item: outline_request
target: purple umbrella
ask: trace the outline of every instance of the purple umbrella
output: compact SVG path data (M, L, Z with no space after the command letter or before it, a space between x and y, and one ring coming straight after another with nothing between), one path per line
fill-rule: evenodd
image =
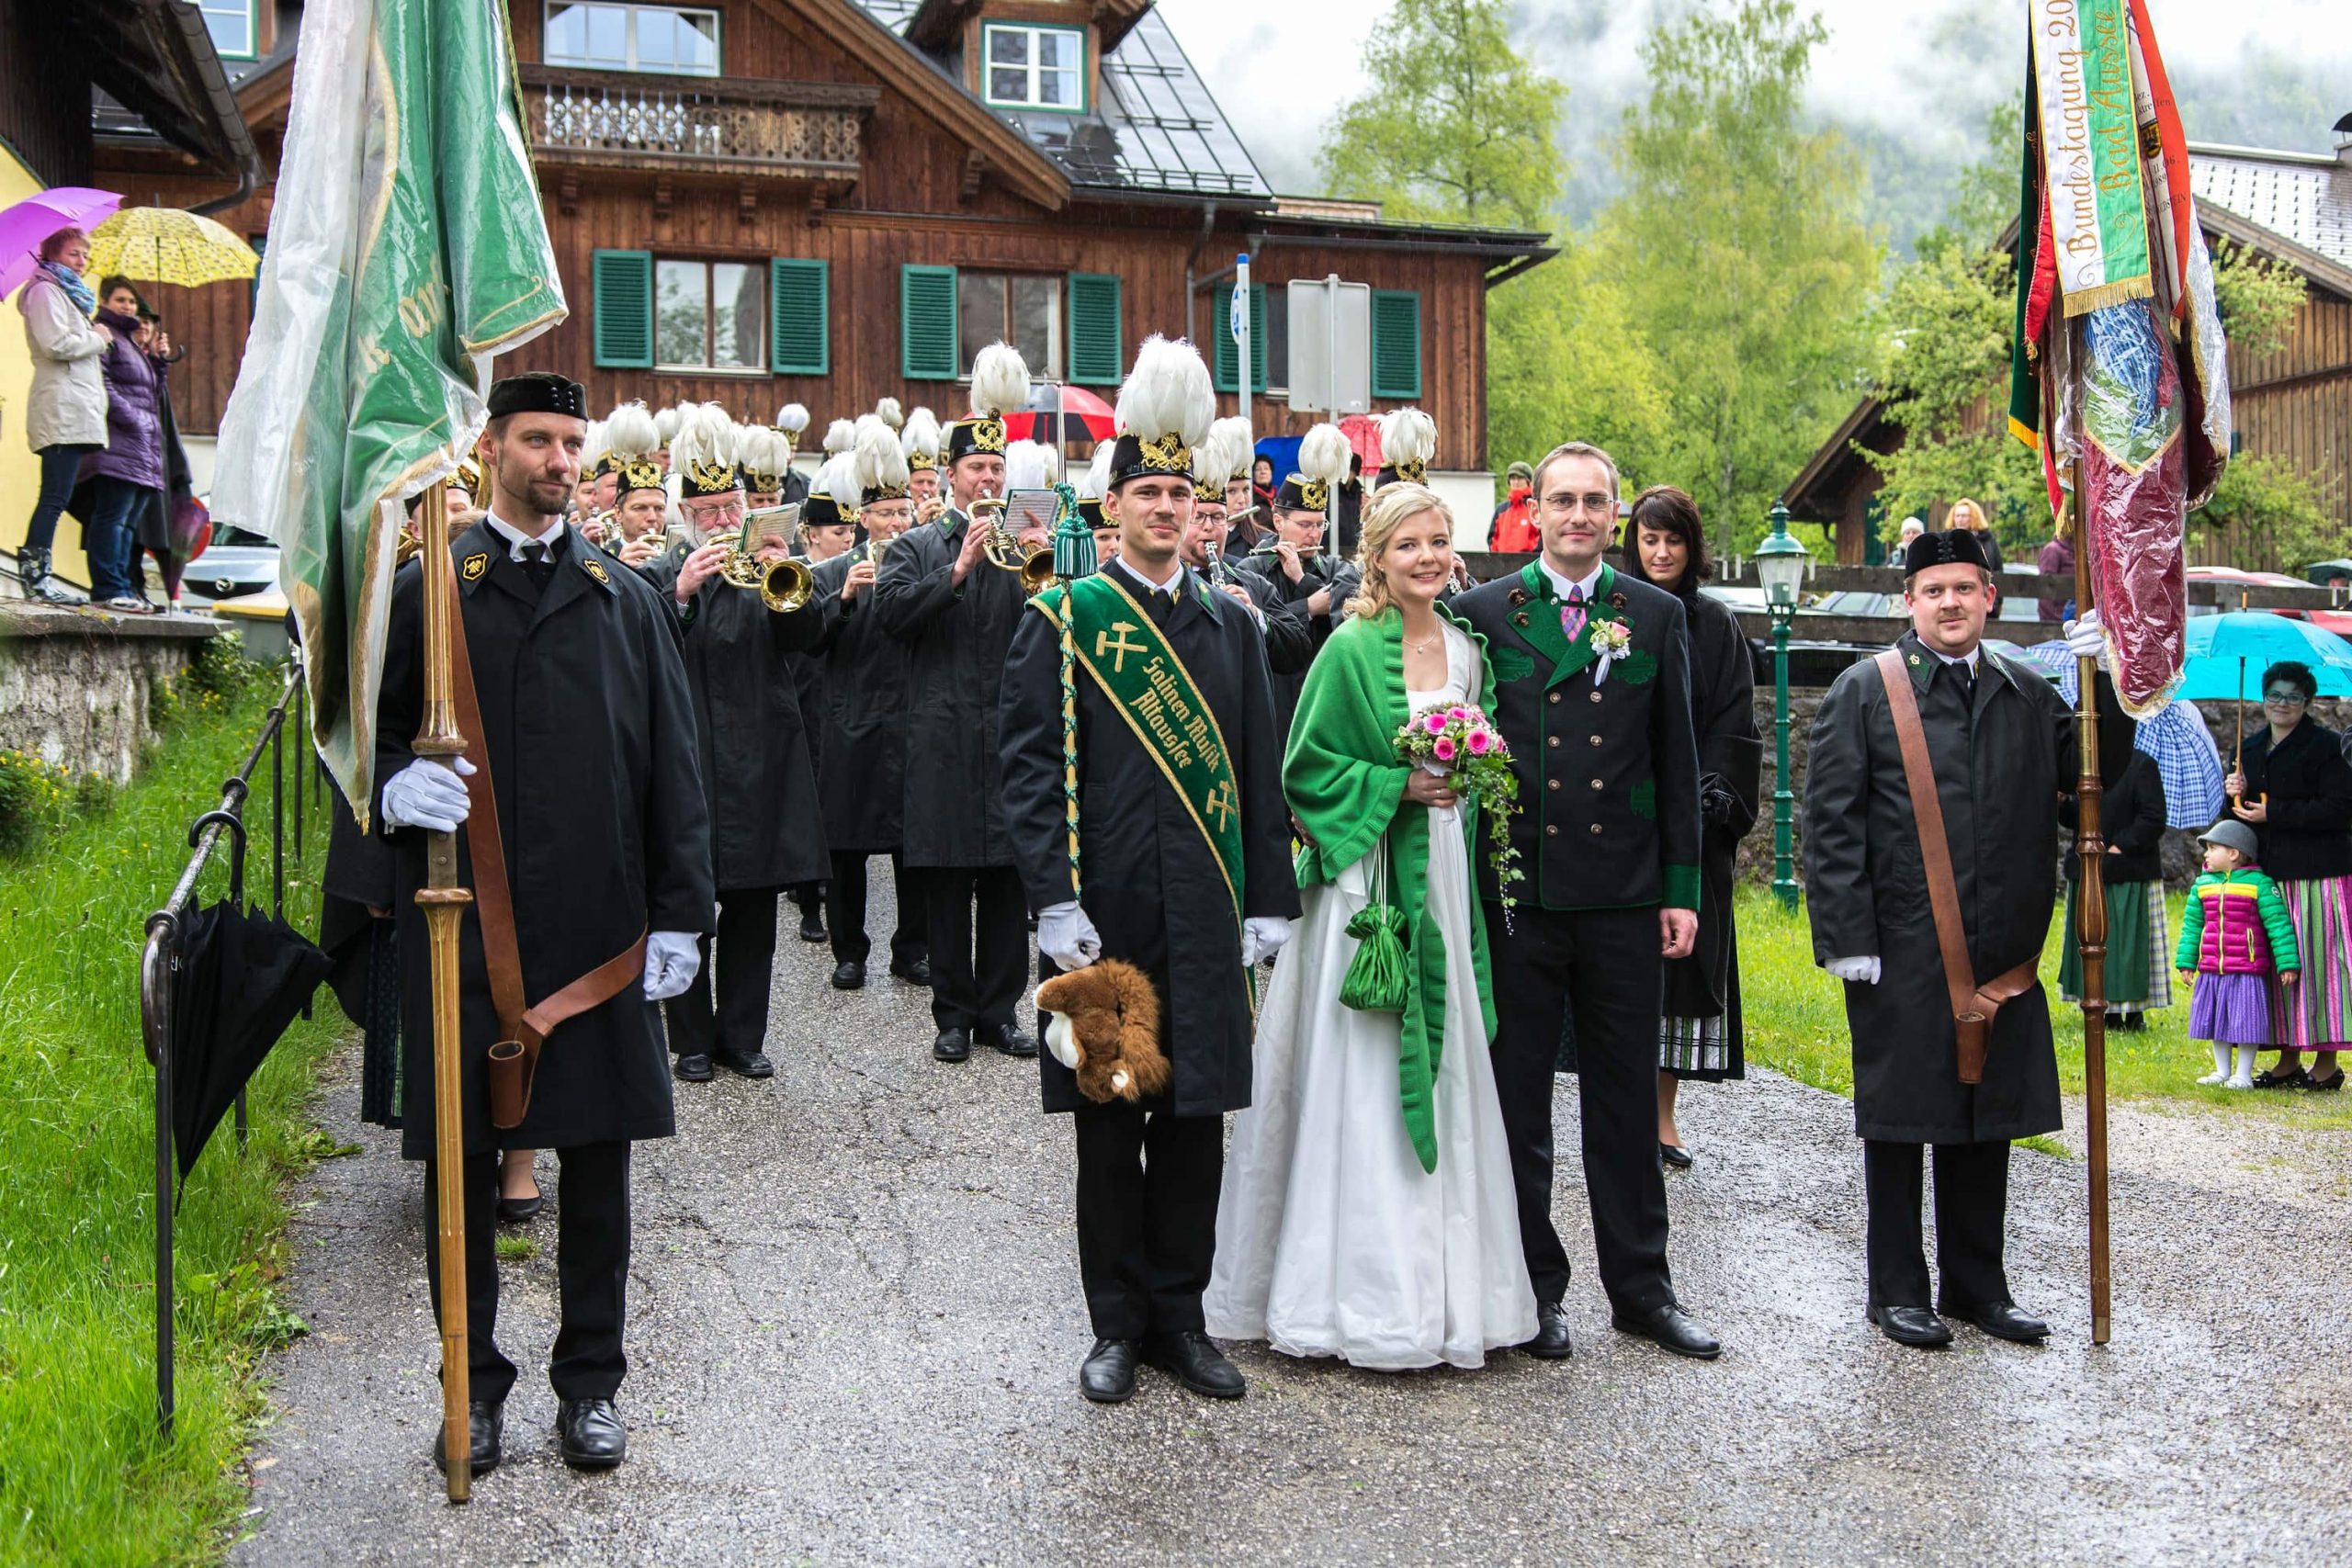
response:
M39 193L0 211L0 299L8 296L31 276L38 265L40 245L51 235L66 227L89 228L114 213L124 199L119 193L85 187L56 187Z

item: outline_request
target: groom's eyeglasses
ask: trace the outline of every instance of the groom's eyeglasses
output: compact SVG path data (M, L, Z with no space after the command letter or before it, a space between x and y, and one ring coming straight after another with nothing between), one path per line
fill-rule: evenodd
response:
M1604 492L1592 492L1579 495L1569 492L1555 492L1545 497L1543 503L1546 509L1555 513L1573 513L1580 507L1583 511L1614 517L1617 500Z

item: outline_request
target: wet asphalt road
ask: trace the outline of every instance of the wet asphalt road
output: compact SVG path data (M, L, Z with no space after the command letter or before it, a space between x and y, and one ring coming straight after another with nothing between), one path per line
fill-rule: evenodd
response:
M2046 1348L2002 1346L1968 1330L1942 1355L1896 1348L1861 1322L1861 1166L1845 1102L1773 1076L1685 1095L1683 1126L1700 1164L1670 1179L1679 1292L1728 1346L1720 1363L1690 1364L1612 1332L1595 1280L1580 1176L1566 1168L1557 1209L1579 1275L1569 1297L1577 1355L1563 1365L1501 1354L1483 1371L1372 1374L1237 1348L1250 1396L1212 1404L1150 1371L1133 1404L1097 1409L1077 1396L1074 1369L1090 1342L1072 1249L1069 1132L1038 1112L1035 1067L984 1050L956 1068L932 1063L924 997L887 977L848 995L827 987L831 956L786 928L770 1045L778 1077L680 1087L680 1137L638 1149L628 1349L629 1464L605 1476L571 1473L555 1456L544 1360L553 1335L557 1171L543 1155L539 1257L506 1265L500 1340L524 1371L507 1412L506 1461L463 1509L447 1506L426 1452L437 1422L436 1340L421 1282L421 1169L395 1158L397 1135L356 1124L356 1051L341 1057L318 1102L322 1125L366 1153L322 1166L301 1196L293 1300L313 1332L275 1360L277 1419L256 1451L245 1564L1385 1562L2342 1562L2352 1518L2340 1474L2352 1435L2352 1379L2335 1358L2352 1259L2345 1141L2245 1133L2185 1162L2160 1115L2118 1117L2115 1343L2088 1347L2082 1167L2020 1149L2012 1179L2010 1268L2019 1301L2058 1325ZM1562 1080L1563 1146L1575 1147L1573 1080ZM888 875L878 875L874 929L887 931Z

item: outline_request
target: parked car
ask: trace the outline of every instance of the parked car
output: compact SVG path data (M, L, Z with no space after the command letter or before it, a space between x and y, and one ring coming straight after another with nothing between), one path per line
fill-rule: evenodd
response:
M277 581L279 550L275 542L263 536L215 520L208 547L189 562L183 578L184 592L189 598L209 603L274 588Z

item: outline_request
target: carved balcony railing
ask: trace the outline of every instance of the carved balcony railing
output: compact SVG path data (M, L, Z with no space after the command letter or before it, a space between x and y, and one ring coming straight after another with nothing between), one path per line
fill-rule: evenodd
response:
M860 172L865 120L878 97L878 89L857 85L790 83L740 78L658 76L525 65L520 70L529 131L537 157L548 164L799 180L839 188L855 181Z

